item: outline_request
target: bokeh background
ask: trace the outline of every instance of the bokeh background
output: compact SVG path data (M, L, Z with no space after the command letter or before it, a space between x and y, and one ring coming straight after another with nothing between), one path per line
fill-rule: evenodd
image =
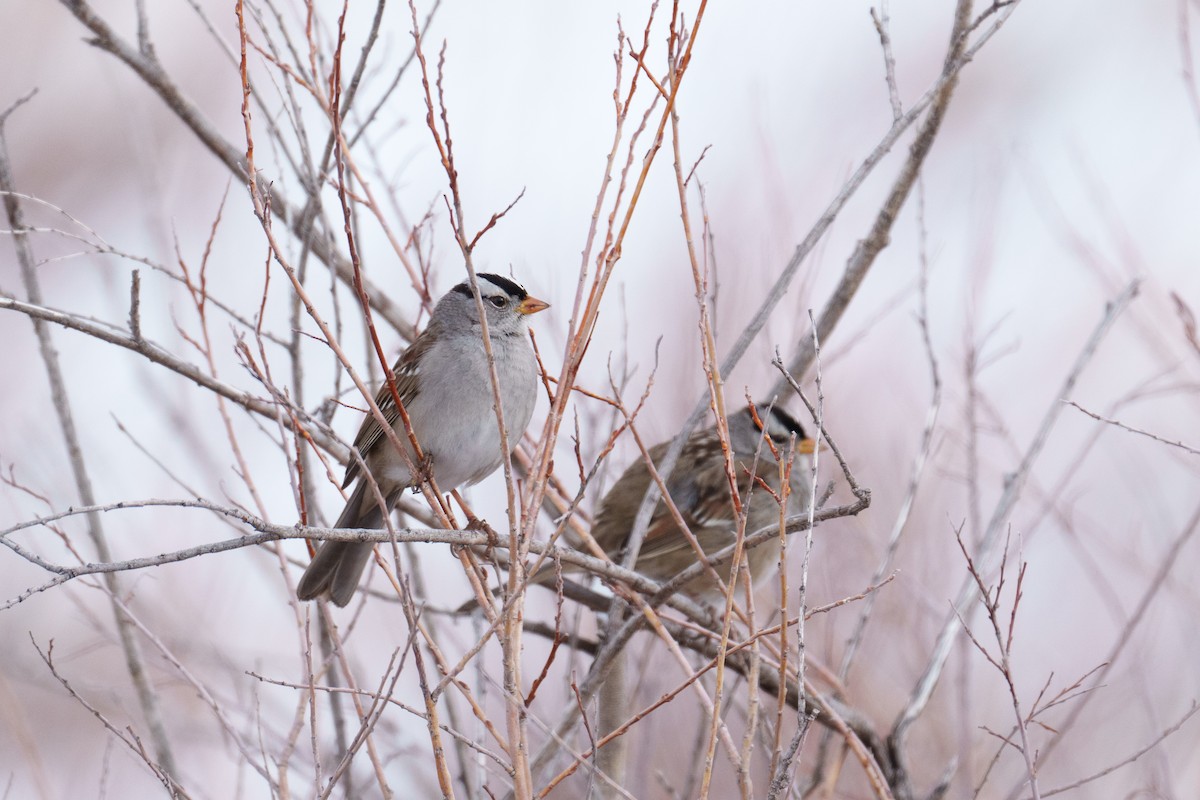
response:
M1200 111L1191 98L1186 35L1200 16L1194 3L1024 2L966 70L922 177L930 334L944 387L933 447L897 557L898 577L881 594L848 687L855 705L885 728L906 702L965 572L953 531L974 526L968 481L973 391L980 509L986 520L1107 303L1136 277L1142 287L1070 394L1080 405L1171 441L1200 447L1197 392L1200 363L1174 299L1199 308ZM1200 694L1196 542L1187 542L1161 582L1155 575L1199 500L1196 454L1096 421L1065 407L1011 519L1012 557L1029 563L1013 649L1018 692L1027 706L1048 681L1055 692L1104 662L1120 640L1128 641L1082 717L1039 776L1045 791L1129 758L1180 718ZM261 303L268 252L245 191L128 69L86 42L87 31L58 3L0 6L0 106L39 91L5 126L18 190L49 205L26 204L48 305L124 325L132 261L87 254L64 210L118 250L197 269L223 201L207 270L210 291L252 318ZM717 343L732 344L799 241L891 123L880 45L865 3L710 3L679 104L684 152L698 159L712 233ZM465 3L441 6L426 36L431 58L446 41L445 88L469 226L477 228L524 190L524 198L479 244L477 268L513 274L555 307L534 322L549 362L560 356L584 242L611 139L617 19L638 38L647 12L641 3ZM812 560L814 606L860 591L870 579L906 494L932 390L917 317L922 225L914 195L843 322L822 349L826 423L874 500L866 514L818 529ZM141 725L104 594L82 581L37 595L0 614L0 797L151 796L156 782L49 673L30 642L54 643L56 664L75 689L119 724ZM99 501L199 495L248 505L213 398L174 374L76 333L55 330ZM301 651L277 558L242 550L125 575L129 604L251 735L263 718L289 721L295 694L246 674L298 681ZM672 435L703 389L694 299L668 153L663 153L640 200L581 384L607 390L607 363L630 372L631 395L647 383L660 339L658 372L640 429L653 442ZM0 467L33 493L0 485L0 528L78 503L29 319L0 313ZM915 780L931 787L953 757L960 761L950 797L971 797L996 748L985 729L1007 733L1012 713L1004 683L976 651L960 647L912 740ZM387 103L369 141L398 220L426 215L438 293L460 280L462 266L445 220L445 176L429 138L418 74L410 69ZM907 149L906 136L839 217L727 385L732 395L767 391L774 349L791 354L869 224ZM216 38L185 2L150 7L151 36L166 69L221 133L242 143L233 3L201 1ZM151 647L150 662L185 773L203 797L267 796L194 689ZM1141 758L1074 797L1198 797L1200 722L1192 720ZM953 4L940 0L890 9L901 101L920 97L940 71ZM199 511L150 509L105 515L115 556L128 559L232 535L228 525ZM176 328L195 331L195 313L181 287L142 266L142 326L147 336L198 361ZM254 481L276 523L297 518L285 460L250 418L236 419ZM434 795L423 722L396 712L383 725L394 738L396 782L414 797ZM363 611L352 652L363 675L377 674L406 635L397 606L376 604ZM662 755L689 752L669 734L695 715L680 707L638 727L654 744L639 747L637 797L670 796L652 774ZM414 313L418 302L378 229L364 223L362 253L370 277ZM450 606L468 596L455 560L432 545L419 556L431 603ZM409 10L397 4L386 13L374 86L383 85L411 49ZM810 627L810 656L837 665L855 615L847 610ZM239 328L223 319L211 327L220 378L259 391L232 352ZM11 599L47 576L8 551L0 551L0 598ZM330 387L334 359L314 341L307 369L312 408ZM1005 798L1023 773L1018 755L1003 755L981 796ZM288 334L286 281L274 270L265 325ZM134 37L134 6L114 0L95 5L123 36ZM12 246L0 240L0 291L23 297ZM503 520L503 491L497 477L471 491L478 507ZM600 450L605 416L583 407L583 453ZM352 5L347 49L356 51L374 5ZM17 534L41 552L66 557L58 539L44 529ZM649 672L642 689L650 698L676 682ZM333 424L349 438L359 417L343 410ZM1149 590L1158 590L1134 630L1125 627ZM611 458L617 470L634 456L624 441ZM336 514L337 493L326 485L322 509ZM1068 703L1042 720L1051 728L1071 710ZM529 662L540 664L543 642L529 641ZM447 635L470 645L469 625Z

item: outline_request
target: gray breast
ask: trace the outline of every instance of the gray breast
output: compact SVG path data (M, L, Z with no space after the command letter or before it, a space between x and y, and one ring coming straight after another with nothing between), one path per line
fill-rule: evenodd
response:
M478 482L500 466L503 457L485 351L480 340L474 336L461 336L440 342L430 349L422 365L421 390L409 408L411 418L431 421L416 431L423 447L433 460L434 474L443 492L456 486ZM535 360L528 339L524 337L493 339L493 350L500 382L502 403L510 448L516 446L529 422L535 402L537 385Z

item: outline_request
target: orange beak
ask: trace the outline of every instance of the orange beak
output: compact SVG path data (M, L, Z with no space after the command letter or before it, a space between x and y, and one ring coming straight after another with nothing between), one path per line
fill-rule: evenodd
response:
M532 296L528 296L516 306L516 310L523 315L531 315L537 313L550 307L549 304Z

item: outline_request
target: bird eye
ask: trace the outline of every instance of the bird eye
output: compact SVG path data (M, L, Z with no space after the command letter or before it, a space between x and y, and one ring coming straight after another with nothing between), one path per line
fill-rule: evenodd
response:
M496 308L500 310L508 306L508 299L501 295L497 295L488 297L489 302Z

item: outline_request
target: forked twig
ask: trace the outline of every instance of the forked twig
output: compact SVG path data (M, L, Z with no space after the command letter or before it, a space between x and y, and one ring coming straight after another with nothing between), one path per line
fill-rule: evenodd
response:
M1101 319L1086 342L1050 406L1015 472L1009 477L978 547L976 560L981 575L989 576L1001 554L999 548L1003 531L1034 464L1043 449L1063 407L1062 400L1071 394L1077 381L1116 320L1137 295L1140 282L1135 280L1109 302ZM938 636L931 657L906 706L897 718L891 735L898 751L902 750L905 736L910 726L924 710L940 678L956 636L961 629L961 622L978 596L977 582L968 576L961 587L954 603L954 613L949 615Z

